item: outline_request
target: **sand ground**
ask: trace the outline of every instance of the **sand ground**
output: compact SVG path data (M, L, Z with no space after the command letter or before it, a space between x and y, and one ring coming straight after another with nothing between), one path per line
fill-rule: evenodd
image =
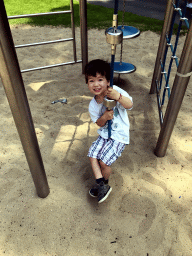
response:
M95 255L142 256L192 256L192 196L191 192L192 182L192 107L191 103L192 89L190 81L165 158L157 158L153 153L160 130L156 96L149 93L160 36L148 31L133 39L124 41L123 61L133 63L137 68L136 72L122 75L119 86L130 93L134 101L134 108L129 112L131 141L117 162L112 166L113 170L110 181L113 190L108 199L99 206L96 199L90 198L88 191L94 180L87 153L89 147L97 135L97 126L91 123L88 111L88 104L92 97L85 83L80 64L26 73L23 74L23 78L50 189L50 194L44 199L38 198L32 179L2 84L0 84L0 130L1 134L0 153L0 255L17 256L91 256ZM71 42L67 42L40 47L19 49L17 53L21 69L34 67L69 61L73 60ZM13 26L12 31L15 44L29 43L71 37L71 30L64 28L20 26ZM88 34L89 46L89 60L100 58L110 61L110 46L106 42L104 30L90 30ZM80 60L80 32L77 27L77 53ZM51 102L61 98L66 98L69 103L65 104ZM181 36L177 52L181 52L185 38ZM119 46L115 60L119 60Z

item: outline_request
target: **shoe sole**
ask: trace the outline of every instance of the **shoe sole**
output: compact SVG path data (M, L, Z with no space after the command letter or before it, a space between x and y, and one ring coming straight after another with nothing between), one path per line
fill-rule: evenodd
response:
M96 196L94 196L94 195L90 193L90 192L89 190L89 195L94 198L98 197Z
M97 202L100 203L101 203L106 200L110 193L111 193L112 189L111 186L109 190L107 193L104 198L103 198L99 201Z

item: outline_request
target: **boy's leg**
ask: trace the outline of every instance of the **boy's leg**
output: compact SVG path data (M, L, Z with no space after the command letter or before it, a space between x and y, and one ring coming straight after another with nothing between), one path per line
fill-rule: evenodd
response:
M108 180L112 171L111 167L106 165L104 162L100 161L100 163L102 174L105 180Z
M90 157L89 159L90 159L91 164L94 175L96 180L96 184L90 189L89 194L93 197L97 197L98 195L98 189L99 187L98 180L99 182L102 181L103 178L101 170L99 161L97 160L99 159L93 158Z
M93 158L89 157L91 158L89 158L91 163L92 169L96 180L97 179L103 178L103 177L100 166L98 160L99 159Z
M112 190L112 188L107 184L105 184L105 178L103 177L101 168L104 168L104 172L107 178L108 176L109 178L110 172L111 174L110 167L106 165L102 162L103 166L103 167L100 166L101 162L100 162L95 158L91 158L90 156L90 161L92 166L93 172L96 179L96 186L93 187L89 192L90 195L94 197L98 196L98 202L100 203L104 201L108 196ZM107 168L108 167L110 168Z
M112 171L110 166L107 166L105 163L100 160L100 162L99 162L104 180L100 185L98 189L98 203L100 203L106 200L110 193L111 193L112 189L108 184L108 180Z

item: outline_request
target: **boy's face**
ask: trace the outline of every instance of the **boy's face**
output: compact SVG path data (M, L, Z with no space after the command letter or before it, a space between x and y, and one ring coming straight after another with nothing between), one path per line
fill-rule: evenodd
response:
M92 94L100 96L105 96L107 89L110 83L105 77L105 76L100 75L102 74L97 73L95 77L93 76L88 76L88 87L91 93L94 93Z

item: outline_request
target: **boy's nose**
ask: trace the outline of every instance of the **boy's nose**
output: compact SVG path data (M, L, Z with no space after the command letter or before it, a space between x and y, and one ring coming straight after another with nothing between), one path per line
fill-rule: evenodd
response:
M95 81L95 86L98 86L99 85L99 81Z

